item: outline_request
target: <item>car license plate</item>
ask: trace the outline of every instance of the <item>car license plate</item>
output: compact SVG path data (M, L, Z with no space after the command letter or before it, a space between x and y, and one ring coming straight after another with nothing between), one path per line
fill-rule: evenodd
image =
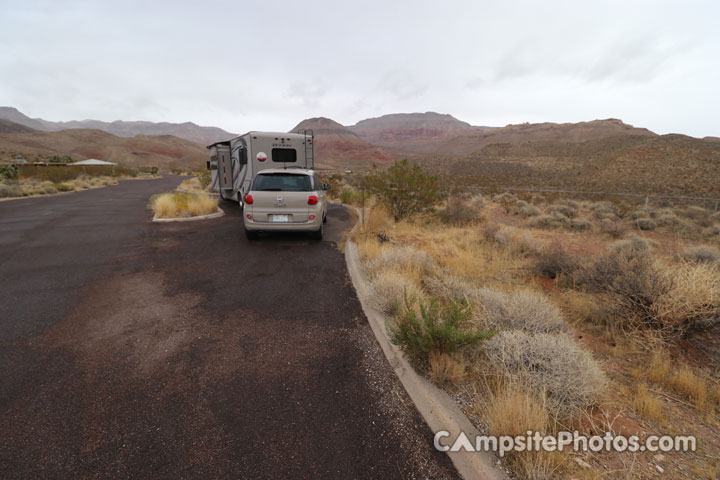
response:
M279 222L289 222L289 215L272 215L272 222L278 223Z

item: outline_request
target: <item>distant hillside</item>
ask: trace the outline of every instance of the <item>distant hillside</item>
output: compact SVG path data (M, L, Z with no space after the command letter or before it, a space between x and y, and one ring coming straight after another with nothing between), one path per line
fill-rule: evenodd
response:
M312 129L315 136L315 163L318 168L333 169L357 169L370 167L373 163L381 165L392 161L392 157L380 148L370 144L340 124L328 118L320 117L303 120L291 132L307 129Z
M469 132L488 130L492 127L474 127L447 114L440 114L432 112L412 113L390 114L361 121L347 128L370 143L401 152L424 152L433 151L431 145Z
M41 119L32 119L12 107L0 107L0 119L5 119L28 127L36 130L49 131L57 131L69 129L95 129L104 131L120 137L133 137L137 135L173 135L194 142L206 145L231 138L235 135L216 127L202 127L191 122L179 123L170 123L164 122L156 123L144 121L124 121L106 122L95 120L90 120L59 122L54 122Z
M36 130L20 124L10 121L11 120L0 119L0 133L28 133L35 132Z
M502 186L571 189L597 191L708 196L720 196L720 143L679 135L666 135L660 136L644 134L615 136L575 142L546 141L493 144L484 146L471 154L460 158L437 157L420 160L422 164L437 173L450 176L459 183L503 187Z
M42 161L55 154L69 154L76 160L92 158L115 162L130 166L157 166L162 169L175 168L186 168L195 170L203 168L207 157L207 151L202 145L172 136L148 136L140 135L130 138L119 137L99 130L72 129L56 132L0 133L0 161L7 161L19 156L32 161Z

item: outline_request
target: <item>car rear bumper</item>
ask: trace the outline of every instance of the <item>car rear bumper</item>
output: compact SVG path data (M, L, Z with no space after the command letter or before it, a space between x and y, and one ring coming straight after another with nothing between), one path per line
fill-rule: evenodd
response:
M253 220L250 220L244 217L244 223L245 229L252 231L317 231L320 227L322 223L322 215L318 215L314 220L310 221L294 223L257 222Z

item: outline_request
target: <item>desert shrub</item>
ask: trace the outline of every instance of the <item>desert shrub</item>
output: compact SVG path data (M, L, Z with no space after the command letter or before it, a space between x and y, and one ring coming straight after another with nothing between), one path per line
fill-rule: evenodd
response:
M417 164L410 165L406 159L401 162L396 162L386 170L380 170L376 168L364 179L369 191L379 196L380 202L384 204L396 221L430 210L438 204L442 198L439 191L437 177L424 172Z
M690 247L684 249L680 257L686 261L701 263L699 262L716 263L720 262L720 251L716 247L705 245L698 246Z
M18 175L18 167L13 164L0 164L0 177L4 179L16 179Z
M542 215L535 217L529 219L527 225L534 228L550 229L561 228L565 226L569 222L568 218L562 215L556 213L551 215Z
M619 238L625 235L628 229L623 223L615 221L606 218L600 221L600 229L603 233L607 234L613 238Z
M590 221L583 219L572 219L569 224L570 229L577 231L588 231L592 229L592 224Z
M664 213L666 214L659 215L656 221L659 226L670 227L674 227L680 224L680 220L675 214L671 213Z
M537 207L533 205L528 204L527 202L521 201L522 202L517 202L511 210L512 214L520 216L524 218L533 217L541 215L542 211Z
M57 191L62 192L72 191L73 189L71 186L64 183L57 183L59 184L55 184L55 189L56 187Z
M421 277L432 273L435 268L435 262L426 252L416 249L410 246L384 247L377 256L367 266L369 271L374 274L382 270L407 271L417 271Z
M508 192L504 192L504 193L494 195L491 200L496 203L500 203L505 202L514 203L518 201L518 200L517 196Z
M197 176L199 182L202 189L205 190L209 187L212 180L212 178L210 170L202 170ZM153 174L157 174L157 167L153 167L156 171L152 172Z
M443 223L451 225L467 225L484 221L485 219L481 209L466 201L457 197L451 197L447 202L446 206L438 211L438 217Z
M663 328L666 333L673 336L686 335L711 328L720 323L720 268L717 263L696 263L684 262L679 264L663 268L662 273L667 283L671 283L671 288L661 297L657 299L655 307L657 314L658 322Z
M560 215L566 217L570 219L574 218L578 216L578 212L577 208L575 208L569 205L556 203L548 208L548 213L551 214Z
M640 230L647 231L655 230L657 227L657 223L653 220L649 218L639 218L635 220L635 223Z
M46 185L42 187L44 193L47 194L52 194L57 193L57 189L54 187L50 185Z
M459 301L467 303L472 299L475 288L464 280L454 275L449 274L445 274L440 276L430 276L424 279L423 285L430 294L439 299L446 302Z
M626 217L632 220L645 219L649 218L647 211L643 210L636 210L628 213Z
M576 418L582 410L594 404L607 386L607 378L597 361L570 338L565 335L542 333L533 334L518 330L501 332L483 344L483 350L491 367L496 371L511 378L516 378L531 388L536 395L544 395L547 399L547 405L553 416L559 419Z
M501 228L501 226L495 223L487 223L481 226L480 231L482 238L486 241L491 242L495 242L495 236Z
M472 206L478 209L483 209L485 206L485 200L483 196L481 195L476 195L471 198L470 203Z
M614 316L613 320L622 328L636 329L649 328L670 336L681 334L688 330L688 325L702 323L703 319L694 320L686 316L681 306L685 306L689 303L677 296L679 281L656 261L645 241L638 238L634 238L617 242L613 249L600 257L594 262L574 272L573 277L577 286L603 295L607 305L613 309ZM677 304L673 306L667 302L672 297ZM714 311L714 305L710 310Z
M568 254L559 242L554 242L543 250L539 256L535 265L535 273L543 277L556 279L560 274L567 274L573 272L577 267L577 258Z
M0 198L4 198L17 197L23 196L22 190L19 186L13 185L0 184Z
M618 210L612 203L608 202L596 202L591 204L590 204L589 208L593 213L598 220L601 220L606 218L611 219L616 219L618 215Z
M419 316L414 307L414 300L406 295L403 309L386 324L391 341L403 351L414 364L426 367L431 354L451 354L458 351L462 347L477 345L483 340L490 338L492 334L478 330L470 330L468 320L472 311L472 306L458 302L451 302L447 307L441 307L437 300L431 298L428 303L420 302L419 307L420 312Z
M401 304L405 294L412 298L423 300L424 298L422 292L415 283L406 276L398 272L385 270L379 272L371 278L371 285L375 293L374 298L379 308L384 312L392 315L397 313L396 309L399 303Z
M711 219L712 219L717 222L720 222L720 212L716 212L711 215Z
M510 227L502 227L495 233L494 240L495 242L508 248L514 252L523 254L540 252L544 246L543 242L537 239L529 232Z
M471 295L471 302L476 303L475 318L481 322L485 328L493 331L504 330L521 330L531 333L543 333L559 331L567 328L559 309L552 304L543 294L528 290L519 290L511 293L507 293L493 289L485 287L475 290Z
M701 220L707 218L710 214L710 212L702 207L692 205L685 208L683 212L683 215L688 218L695 220Z

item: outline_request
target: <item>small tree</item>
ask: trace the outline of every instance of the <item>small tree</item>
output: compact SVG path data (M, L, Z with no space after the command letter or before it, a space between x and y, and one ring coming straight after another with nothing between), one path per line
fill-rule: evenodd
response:
M4 164L0 166L0 176L4 179L13 180L17 178L18 174L18 170L19 170L17 166L13 164Z
M396 162L386 170L380 170L374 167L373 172L365 178L365 184L370 192L375 193L397 221L427 211L439 203L442 198L438 188L438 181L436 177L425 172L416 164L410 165L406 159L400 162Z

